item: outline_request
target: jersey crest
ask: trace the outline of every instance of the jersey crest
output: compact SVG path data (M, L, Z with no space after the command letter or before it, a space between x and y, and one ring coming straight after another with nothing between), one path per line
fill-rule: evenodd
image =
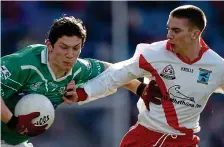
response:
M11 74L6 67L7 66L1 66L1 75L2 79L6 80L7 79L11 76Z
M43 83L41 82L36 82L38 83L34 83L30 85L30 87L33 91L37 91L39 89L41 84Z
M176 77L175 76L175 72L173 66L172 68L172 64L171 66L170 64L166 66L160 74L160 76L161 76L166 79L170 80L174 80Z

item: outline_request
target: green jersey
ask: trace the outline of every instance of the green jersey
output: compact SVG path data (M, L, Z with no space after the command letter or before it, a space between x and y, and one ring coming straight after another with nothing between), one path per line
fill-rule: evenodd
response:
M71 71L67 73L64 77L58 79L57 80L48 63L48 51L46 46L37 44L29 46L10 55L5 56L1 58L1 95L5 102L8 108L13 112L16 104L19 99L17 95L21 93L37 93L42 94L48 97L54 106L55 108L63 102L62 96L64 95L66 85L72 80L74 80L77 86L95 77L104 71L104 64L98 60L92 59L78 59ZM1 121L1 139L10 144L15 145L25 141L29 139L28 137L17 133L16 131L8 129L6 125Z

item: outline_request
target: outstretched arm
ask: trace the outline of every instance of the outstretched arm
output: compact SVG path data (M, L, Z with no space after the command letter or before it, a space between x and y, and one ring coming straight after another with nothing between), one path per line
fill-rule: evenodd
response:
M111 66L101 74L95 78L87 82L83 87L88 97L88 100L107 96L116 92L117 88L129 83L130 81L139 77L143 77L147 75L149 76L150 74L144 70L140 69L139 67L138 58L131 58L131 59L121 62L115 64ZM131 88L134 93L136 93L136 90L137 86L133 87L135 88ZM135 84L137 85L141 84L136 82ZM81 98L81 101L87 100ZM78 96L81 97L83 96Z
M140 58L143 54L143 51L145 54L147 50L144 50L139 52L139 53L134 55L134 57L128 60L111 65L110 67L98 76L84 84L82 88L78 88L77 91L79 104L85 103L95 99L107 96L116 92L117 88L121 87L122 86L128 89L142 98L146 104L147 108L150 101L154 102L153 101L155 97L162 99L162 95L158 86L157 86L155 81L152 81L148 84L147 85L138 81L132 79L136 79L140 77L146 77L150 79L152 79L152 77L151 73L144 70L139 67ZM138 45L137 47L141 48L148 47L143 44L144 45ZM159 104L161 100L157 100L156 99L155 104Z
M141 83L139 80L135 79L133 80L128 83L124 85L122 85L122 87L127 89L133 93L136 94L137 89L138 87ZM111 64L113 63L104 62L103 61L105 69L105 70L114 64Z

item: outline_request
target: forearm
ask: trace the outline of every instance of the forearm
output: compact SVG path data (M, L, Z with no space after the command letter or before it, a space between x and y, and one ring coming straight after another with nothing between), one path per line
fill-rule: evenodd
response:
M136 94L137 90L137 89L141 83L140 81L135 79L136 80L133 80L127 84L123 85L123 87L127 89L133 93Z
M132 80L143 76L143 73L141 69L139 69L138 64L134 62L129 62L131 61L127 60L119 63L117 63L111 66L101 74L95 78L89 81L85 84L84 83L84 88L89 97L93 98L98 97L104 97L108 95L113 94L117 89L118 88L126 84L127 84ZM132 90L130 91L134 91L133 87ZM137 70L139 72L134 72Z
M128 83L130 81L128 80L120 80L119 81L120 77L116 76L116 72L114 72L112 67L110 67L97 77L89 81L85 84L84 85L84 89L88 96L88 98L90 98L92 99L104 97L114 93L118 90L116 89L120 87L123 85Z
M129 82L129 83L122 86L122 87L127 89L135 94L136 94L137 89L138 87L141 83L139 80L135 79ZM105 69L105 70L111 66L112 65L114 65L112 63L104 62L103 61Z
M149 74L145 71L139 68L139 66L138 59L134 58L131 58L131 59L114 64L102 73L93 79L89 81L82 86L84 88L79 88L78 87L77 92L79 99L80 104L88 102L98 98L101 98L112 94L116 92L118 88L124 85L131 91L136 94L136 90L140 82L136 81L134 82L136 83L128 83L131 81L140 77L143 77Z
M12 113L5 104L4 100L3 100L1 96L1 121L5 122L3 123L8 123L8 122L11 118L13 114Z
M127 89L135 94L136 94L137 87L142 83L140 81L135 79L136 80L133 80L127 84L123 85L122 87ZM104 62L103 61L105 70L111 66L112 65L114 65L112 63Z

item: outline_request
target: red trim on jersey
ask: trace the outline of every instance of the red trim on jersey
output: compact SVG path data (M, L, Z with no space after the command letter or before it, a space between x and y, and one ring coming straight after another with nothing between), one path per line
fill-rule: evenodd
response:
M192 129L188 129L184 127L180 127L178 121L177 115L173 104L170 100L170 97L167 91L167 90L166 86L164 82L156 70L156 68L155 70L149 62L147 62L147 61L141 53L139 60L139 68L143 69L151 73L155 78L157 84L160 88L162 94L164 98L162 101L162 106L164 110L165 115L168 125L181 132L187 134L193 134L193 130Z
M202 38L200 40L201 49L199 53L199 56L195 59L192 61L186 60L184 57L177 53L175 53L174 52L172 45L170 42L171 41L167 41L166 47L167 49L168 50L174 53L175 54L176 54L177 57L183 62L187 64L191 64L189 65L193 64L201 59L202 55L209 49L208 45L206 44Z

